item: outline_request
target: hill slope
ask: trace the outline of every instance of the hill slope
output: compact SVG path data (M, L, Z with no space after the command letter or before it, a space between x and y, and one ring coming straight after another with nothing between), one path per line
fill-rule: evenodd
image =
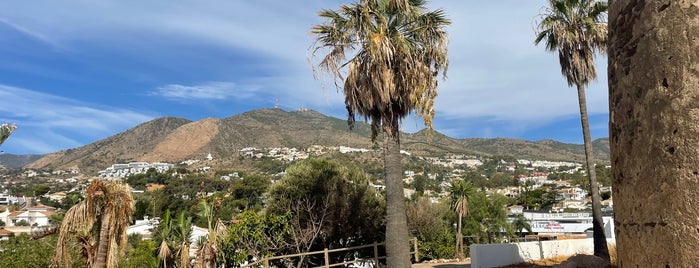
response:
M278 109L258 109L223 119L209 118L194 122L182 118L164 117L144 123L129 130L88 145L47 155L27 166L29 168L78 168L84 171L96 171L118 162L142 161L153 162L175 162L195 158L202 158L210 153L219 160L237 156L240 149L247 147L293 147L304 149L312 145L361 147L367 148L373 145L370 139L370 127L361 121L357 123L354 130L350 131L345 120L327 116L311 110L289 112ZM511 155L519 158L583 162L584 158L582 145L567 144L549 140L535 142L513 139L454 139L437 132L432 133L432 141L427 141L425 130L412 134L404 134L402 138L403 149L408 150L418 155L440 155L446 153L454 153L483 156L502 155ZM609 161L609 145L606 138L594 141L595 152L598 162L605 163Z
M9 168L18 168L26 165L37 160L44 155L33 155L35 154L27 155L2 154L0 154L0 165Z

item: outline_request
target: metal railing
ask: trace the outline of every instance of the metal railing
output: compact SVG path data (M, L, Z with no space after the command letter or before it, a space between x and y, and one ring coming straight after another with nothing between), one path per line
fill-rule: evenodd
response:
M241 268L254 267L259 267L270 268L270 261L300 257L323 254L324 256L324 265L316 267L331 267L342 266L362 262L366 262L373 259L374 267L378 267L379 261L386 258L386 256L379 256L379 246L385 246L385 243L372 243L374 244L351 247L332 249L325 249L321 251L317 251L302 253L279 256L267 257L257 261L241 266ZM360 258L348 261L337 263L330 263L330 253L349 251L362 249L373 248L374 258ZM410 253L414 258L415 262L419 261L418 244L417 238L413 238L410 240L413 248Z

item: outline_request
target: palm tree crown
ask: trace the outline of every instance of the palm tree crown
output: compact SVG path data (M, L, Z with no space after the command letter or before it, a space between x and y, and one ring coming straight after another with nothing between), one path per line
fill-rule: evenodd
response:
M61 224L53 263L52 267L72 267L72 262L69 252L70 240L75 239L81 247L85 261L88 267L117 267L119 257L125 253L127 242L126 230L131 221L134 210L134 203L129 186L123 183L94 180L86 189L86 198L68 210Z
M597 77L594 65L594 56L595 52L602 53L606 52L607 34L607 25L605 21L605 14L607 10L607 2L592 0L549 0L549 5L538 27L538 32L535 40L535 44L545 41L547 51L558 52L562 75L567 79L568 86L584 86Z
M450 189L450 200L451 208L458 214L464 216L468 216L468 204L469 198L472 194L474 190L470 182L462 180L456 180L452 182L452 186Z
M447 36L445 28L450 22L445 16L443 10L427 11L425 0L362 0L351 5L342 5L339 11L323 10L318 14L327 21L313 28L311 32L317 36L313 51L314 56L319 50L328 49L329 53L324 57L319 65L320 69L331 74L339 87L338 81L344 82L343 90L350 124L354 122L356 114L371 120L374 139L382 128L391 137L398 132L392 125L398 122L413 110L423 118L427 127L431 128L434 115L433 103L437 93L437 77L440 71L443 75L447 67ZM342 70L347 66L345 79Z

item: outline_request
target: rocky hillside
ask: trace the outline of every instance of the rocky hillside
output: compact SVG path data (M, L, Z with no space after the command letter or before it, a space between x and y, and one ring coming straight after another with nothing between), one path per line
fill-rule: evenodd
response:
M30 168L77 168L87 172L99 170L119 162L143 161L152 162L175 162L195 158L200 159L210 153L216 158L225 159L238 156L239 150L245 147L293 147L304 149L311 145L344 146L368 148L373 145L370 139L370 129L368 125L358 122L354 130L350 132L345 120L327 116L312 110L287 112L279 109L260 109L221 119L209 118L194 122L182 118L166 117L157 119L144 123L129 130L85 146L49 154L25 167ZM520 158L550 160L560 160L582 162L584 158L582 145L567 144L549 140L535 142L513 139L454 139L437 132L432 133L432 141L427 140L425 130L412 134L403 134L403 148L419 155L438 155L446 153L459 153L482 156L501 155L511 155ZM609 161L609 145L607 139L595 140L595 153L600 162L605 163Z

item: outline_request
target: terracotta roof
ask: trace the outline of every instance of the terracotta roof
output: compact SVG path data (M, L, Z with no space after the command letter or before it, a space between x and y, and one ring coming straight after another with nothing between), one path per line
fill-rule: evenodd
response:
M14 211L10 213L10 217L15 217L27 211Z
M0 237L5 237L10 235L11 233L11 232L4 229L0 229Z
M56 208L44 205L37 205L39 206L35 206L24 209L26 210L56 210Z

